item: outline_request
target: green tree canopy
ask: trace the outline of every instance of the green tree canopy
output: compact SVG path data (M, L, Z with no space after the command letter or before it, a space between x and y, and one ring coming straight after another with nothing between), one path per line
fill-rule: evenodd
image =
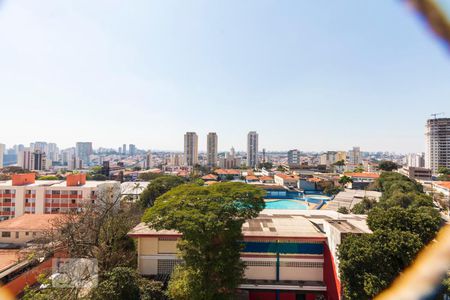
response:
M360 202L356 204L352 207L351 212L354 214L368 214L368 213L376 204L376 200L371 199L367 197L364 197Z
M381 161L379 164L379 169L385 171L393 171L398 169L400 167L397 164L391 161Z
M177 268L170 283L168 292L171 297L177 299L231 299L236 288L243 276L244 266L240 259L241 245L235 241L242 240L241 227L246 220L257 216L264 207L263 197L265 192L253 186L241 183L233 183L227 182L205 187L194 185L185 185L174 188L157 199L152 207L145 212L143 219L150 227L159 230L176 230L183 235L178 244L179 251L184 263Z
M371 299L389 285L400 273L404 268L408 266L422 247L434 238L441 224L441 219L438 211L434 209L431 197L425 194L421 185L405 176L391 172L383 172L376 182L376 186L383 194L378 203L368 199L364 199L352 208L352 212L368 214L367 224L374 233L354 236L344 239L338 250L338 256L340 260L340 275L346 299Z
M88 298L91 300L102 300L106 299L111 300L161 300L165 298L162 288L162 283L146 279L140 276L134 269L125 267L116 267L105 274L104 279L99 283L97 287L92 290Z
M139 200L141 206L145 208L152 206L156 199L173 188L180 185L186 182L182 177L175 176L165 175L155 178L157 179L152 180L145 190L141 194Z
M433 239L441 224L441 219L439 214L436 210L425 207L410 207L406 209L398 206L389 208L386 210L380 207L377 207L372 210L368 216L367 222L370 229L374 231L377 230L396 230L407 231L417 235L421 240L423 244L426 244Z
M347 176L343 175L345 176L340 177L339 182L342 185L346 185L346 184L351 182L353 181L351 177Z
M56 175L44 175L39 177L36 179L41 180L59 180L62 178Z
M389 285L398 275L404 268L408 266L423 245L418 236L410 232L396 230L390 231L377 230L373 234L357 235L353 235L346 238L339 247L338 257L340 262L340 276L346 299L355 300L360 300L371 299Z

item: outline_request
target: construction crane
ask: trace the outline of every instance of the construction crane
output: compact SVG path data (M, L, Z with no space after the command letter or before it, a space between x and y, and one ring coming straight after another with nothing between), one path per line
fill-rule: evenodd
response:
M437 116L443 115L442 116L446 114L443 112L440 113L434 113L430 115L433 117L435 118L433 119L437 119Z

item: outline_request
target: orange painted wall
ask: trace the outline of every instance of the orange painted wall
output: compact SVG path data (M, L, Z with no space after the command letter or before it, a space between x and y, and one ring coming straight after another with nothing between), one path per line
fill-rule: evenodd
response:
M68 176L67 174L66 180L67 186L77 186L84 185L86 182L86 174L69 174Z
M21 186L23 185L35 183L35 173L27 173L25 174L13 174L12 177L12 185L15 186Z
M16 296L22 293L24 289L27 285L31 286L35 284L39 275L48 271L51 271L52 265L52 259L49 259L35 267L29 271L24 273L2 287L0 289L5 290L12 294Z

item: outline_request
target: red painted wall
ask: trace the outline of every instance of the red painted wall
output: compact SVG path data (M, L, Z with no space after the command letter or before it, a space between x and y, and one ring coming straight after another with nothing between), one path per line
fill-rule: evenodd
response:
M81 174L70 174L66 176L66 180L67 186L77 186L84 185L86 182L86 174Z
M324 276L323 281L325 282L327 289L327 300L339 300L341 297L341 287L335 263L334 264L334 259L328 245L324 242L324 270L323 272Z
M52 261L50 258L29 271L22 274L13 280L0 288L8 291L12 294L16 296L23 292L24 288L28 285L30 286L35 284L37 281L37 277L41 274L47 271L50 271L52 266Z
M35 183L35 173L26 173L24 174L13 174L12 177L12 185L15 186L21 186L23 185Z
M253 292L253 291L249 293L249 300L276 300L276 293L274 292ZM295 300L295 293L284 292L282 292L280 294L280 300Z

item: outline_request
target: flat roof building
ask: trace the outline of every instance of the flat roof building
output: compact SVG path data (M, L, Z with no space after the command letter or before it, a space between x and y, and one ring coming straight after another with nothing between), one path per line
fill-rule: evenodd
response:
M241 257L246 266L244 278L239 287L242 292L247 294L249 299L275 299L276 290L282 294L282 298L295 300L297 296L315 300L315 296L322 295L327 299L334 300L340 299L341 290L337 270L338 262L336 256L337 247L348 233L357 234L370 233L363 216L347 215L343 216L333 211L293 211L283 212L279 210L263 210L257 218L249 220L241 227L243 235ZM137 240L138 260L138 271L144 275L157 277L170 275L174 266L182 262L177 255L177 242L181 234L173 230L155 230L142 223L129 232L129 235Z
M100 186L110 184L120 184L115 181L86 181L86 174L71 174L66 177L66 180L35 180L35 173L28 174L16 174L12 176L12 180L0 181L0 220L8 219L21 216L25 214L54 214L80 211L83 206L92 203L96 203L97 196L96 192Z

